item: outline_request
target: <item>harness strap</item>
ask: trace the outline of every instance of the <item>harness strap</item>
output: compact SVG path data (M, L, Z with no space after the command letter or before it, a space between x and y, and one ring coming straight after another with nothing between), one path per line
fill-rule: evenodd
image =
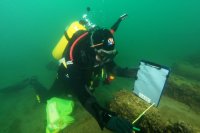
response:
M66 39L69 41L70 39L66 31L64 33Z
M83 34L76 39L73 43L70 49L70 60L73 61L73 51L77 43L83 38L87 35L88 35L88 32L87 32Z
M66 69L67 67L67 66L72 64L74 63L70 60L71 61L66 61L64 57L59 60L59 65L63 64Z

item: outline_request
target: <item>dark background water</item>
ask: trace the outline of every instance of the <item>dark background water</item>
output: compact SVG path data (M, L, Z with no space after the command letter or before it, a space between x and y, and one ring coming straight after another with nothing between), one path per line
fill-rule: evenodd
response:
M50 75L54 78L54 73L45 70L45 65L52 59L51 52L63 33L66 26L75 20L80 19L85 12L87 6L91 6L91 11L90 15L93 22L100 26L109 27L114 23L121 14L128 13L128 17L120 26L115 36L116 41L119 54L116 59L117 62L123 66L137 66L139 60L143 59L170 66L172 63L177 62L186 56L200 52L200 0L154 0L156 1L142 0L138 1L132 0L115 1L111 0L75 0L71 1L67 0L58 0L60 1L46 0L41 1L39 0L30 1L20 0L0 0L0 48L0 75L1 73L0 84L3 86L32 75L37 75L46 79Z

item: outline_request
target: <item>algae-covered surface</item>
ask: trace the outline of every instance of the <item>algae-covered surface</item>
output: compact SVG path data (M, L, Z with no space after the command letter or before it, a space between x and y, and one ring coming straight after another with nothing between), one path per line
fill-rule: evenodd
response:
M38 133L44 133L46 126L46 110L45 112L46 104L40 104L36 101L34 92L33 88L30 87L12 94L0 94L0 101L7 101L2 103L0 110L0 114L1 122L1 127L0 132L5 133L26 133L28 132L33 133L37 132ZM162 98L159 106L153 114L154 118L159 118L153 123L159 125L163 125L160 123L167 121L171 123L181 122L185 124L189 124L189 126L192 126L195 131L199 132L199 112L193 111L191 107L181 102L174 100L174 99L164 95ZM69 126L62 131L64 133L86 133L84 132L93 133L112 133L106 129L101 131L97 123L93 117L87 112L85 110L76 99L75 102L75 107L72 115L75 119L74 123ZM106 105L110 104L110 100L114 100L113 99L118 91L122 90L126 90L131 91L133 85L133 81L128 79L122 78L117 78L112 85L108 85L97 88L95 94L102 106L109 107ZM143 104L145 105L137 106L138 110L131 108L127 108L124 106L117 109L121 111L125 110L129 112L133 112L138 115L149 105ZM123 117L133 120L136 116L129 117L125 116ZM129 101L128 104L135 104L135 101ZM158 115L157 111L159 111L159 117L155 117ZM148 118L152 120L152 115ZM154 125L157 130L160 129ZM102 100L102 96L104 99ZM119 101L123 101L123 99Z
M162 126L167 124L168 129L174 128L175 129L174 133L177 131L184 130L181 132L191 131L187 129L192 129L192 132L196 133L200 132L199 129L200 118L199 107L199 90L200 85L199 81L192 77L187 77L187 75L179 75L179 72L175 71L177 67L174 70L172 65L171 69L171 73L165 87L165 90L161 99L159 106L153 114L149 116L146 122L150 121L149 125L153 125L153 126L156 131L160 131L160 127L156 125ZM34 89L29 86L26 87L22 86L18 86L15 88L9 87L12 89L0 94L1 107L0 108L0 133L41 133L45 133L46 123L46 104L39 104L36 99ZM108 133L112 132L106 129L105 128L102 132L97 123L85 109L75 99L75 107L72 115L75 119L74 123L67 127L61 132L65 133ZM105 107L110 108L110 102L114 99L116 94L121 90L126 90L132 93L133 88L134 84L134 80L125 78L116 77L116 79L109 85L103 85L97 88L94 94L97 98L100 104ZM128 108L124 106L112 111L120 111L125 110L129 113L134 111L135 115L127 115L118 114L132 121L136 117L144 110L147 108L146 102L140 106L136 106L136 109L132 108ZM39 80L48 88L54 80L56 73L48 70L44 67L41 72L39 76ZM15 79L16 83L27 83L23 76ZM135 100L129 101L124 104L135 105ZM1 86L9 86L15 84L15 83L9 84L11 83L7 82ZM188 69L182 69L186 74L188 71ZM120 100L118 101L123 101L128 96L126 96ZM158 111L160 113L155 113ZM145 122L142 124L145 125ZM193 65L189 67L193 67Z
M113 112L114 111L128 119L130 122L134 122L135 127L140 127L142 133L143 132L148 132L167 133L165 132L173 133L177 132L182 133L192 133L199 132L198 126L194 124L188 123L188 120L180 118L181 115L187 115L185 111L175 112L178 110L174 110L173 107L174 106L178 107L182 107L182 110L184 106L179 103L178 105L177 102L171 102L175 104L173 106L169 105L168 108L172 110L163 110L163 108L159 109L155 107L151 107L139 120L135 121L138 116L145 110L150 106L150 105L141 99L131 92L126 90L122 90L118 92L117 92L114 99L113 99L110 104L110 108ZM170 113L170 112L172 112L172 117ZM173 115L176 115L174 119ZM188 118L192 117L188 115ZM195 122L198 122L197 118ZM170 114L168 115L166 117L166 114ZM192 119L194 119L195 115ZM176 118L180 117L179 118L179 119Z
M46 124L46 105L44 104L39 104L36 100L34 92L31 87L26 89L15 94L9 95L1 94L0 97L1 102L0 115L0 120L1 118L0 125L0 133L43 133L45 132ZM80 104L76 102L75 105L74 111L72 115L75 119L75 122L70 126L62 131L64 133L86 133L84 132L91 133L109 133L111 132L107 130L101 131L96 121L91 116L88 112L86 112Z
M161 132L161 126L163 129L165 124L168 129L177 129L172 132L180 131L183 130L182 133L190 131L196 133L200 132L199 127L200 120L199 105L199 89L200 83L196 80L192 78L186 76L180 75L174 71L172 71L166 84L164 92L158 107L154 109L153 113L149 112L151 114L146 116L147 120L142 123L144 128L147 122L154 128L157 132ZM0 109L0 132L3 133L28 133L44 133L46 126L46 105L37 102L34 89L29 86L24 88L20 89L20 86L17 86L16 90L0 93L1 108ZM116 98L116 94L122 90L126 90L130 94L119 97L119 102L125 101L123 106L113 110L131 121L135 119L140 113L146 109L149 105L143 101L141 105L137 105L138 97L134 100L126 100L129 96L134 94L132 92L134 84L134 80L125 78L116 77L116 79L109 85L103 85L97 88L94 93L98 100L101 105L108 108L112 110L113 109L109 106L111 101ZM110 133L112 132L106 129L105 128L102 132L94 118L87 112L74 97L75 105L72 115L75 119L74 123L65 128L62 132L65 133L86 133L84 132L93 133ZM38 79L43 79L45 75L49 75L52 79L41 80L48 88L47 84L53 82L53 76L56 73L45 69L46 73ZM135 108L125 106L126 104L134 106ZM125 111L125 114L119 113ZM27 80L23 80L19 83L26 81ZM129 112L133 112L132 116Z

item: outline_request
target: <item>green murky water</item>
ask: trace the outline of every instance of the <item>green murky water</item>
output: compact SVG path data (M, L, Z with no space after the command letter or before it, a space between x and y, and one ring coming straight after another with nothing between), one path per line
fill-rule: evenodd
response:
M35 74L48 88L54 80L56 72L46 70L46 64L53 60L51 53L53 48L62 35L66 26L72 22L81 18L84 13L86 13L86 7L91 7L91 11L89 15L93 23L105 27L111 27L118 17L124 13L128 13L128 18L122 22L118 30L115 35L116 42L119 53L115 61L122 66L127 66L132 67L137 66L140 60L143 59L172 67L174 63L184 62L185 60L194 66L196 71L200 73L196 68L199 68L200 60L200 16L200 0L157 0L153 1L145 0L140 1L132 0L115 1L111 0L58 0L60 1L47 0L39 1L41 0L27 1L23 0L19 1L15 0L0 0L0 58L1 62L0 67L0 88L10 85ZM7 102L3 101L6 107L2 106L1 113L7 112L12 107L8 107L10 101L15 105L10 97L1 95L1 100L6 98L10 99ZM12 124L9 126L9 122L13 120L15 122L20 119L9 118L4 126L8 126L8 127L0 132L11 132ZM24 130L15 129L20 133ZM199 78L194 76L194 80ZM16 106L15 109L21 111ZM38 132L44 131L38 129ZM15 116L13 112L13 117Z

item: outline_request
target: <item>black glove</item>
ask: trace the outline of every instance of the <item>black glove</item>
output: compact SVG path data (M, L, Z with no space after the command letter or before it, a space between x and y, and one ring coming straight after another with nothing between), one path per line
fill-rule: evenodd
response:
M112 116L108 122L106 126L107 128L117 133L132 133L133 131L132 129L133 127L131 123L125 119L120 117L114 116Z
M125 13L126 14L121 15L119 19L122 21L123 20L129 15Z
M121 117L118 117L115 113L110 111L109 112L105 111L107 112L104 112L103 116L103 120L105 123L105 127L115 132L116 133L132 133L132 131L133 125L127 120Z
M121 22L122 21L129 15L126 14L124 14L119 17L119 18L114 24L111 28L115 33L117 29L118 29L119 25Z
M88 102L85 102L84 106L92 115L97 121L101 129L103 130L104 126L105 127L115 132L116 133L132 133L132 129L133 127L131 123L126 120L122 118L117 116L116 113L113 112L101 107L96 101L97 100L93 97L91 97L86 101Z
M137 74L138 68L125 68L117 67L116 66L115 71L117 75L118 76L130 78L135 78L136 79L137 78Z

